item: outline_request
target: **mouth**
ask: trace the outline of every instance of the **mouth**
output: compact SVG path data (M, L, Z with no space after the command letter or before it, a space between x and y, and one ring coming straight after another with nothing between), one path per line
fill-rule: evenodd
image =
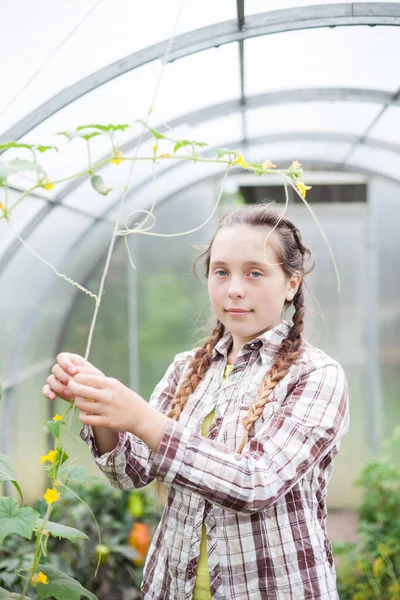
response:
M232 316L243 316L251 313L253 311L249 310L239 309L235 309L231 308L233 309L226 309L225 312Z

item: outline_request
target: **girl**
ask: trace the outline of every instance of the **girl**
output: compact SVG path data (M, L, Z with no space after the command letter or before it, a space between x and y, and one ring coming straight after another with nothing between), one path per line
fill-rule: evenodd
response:
M168 486L168 499L145 564L141 597L150 600L206 600L337 600L333 557L326 531L326 504L327 488L339 442L348 427L348 395L345 375L337 362L302 339L304 311L303 276L308 272L304 261L311 255L294 223L282 217L269 205L241 209L223 217L204 255L210 302L218 323L200 348L177 355L148 402L119 382L104 375L75 354L61 353L43 391L46 398L74 399L84 426L81 433L99 466L113 486L123 489L139 488L156 479ZM294 305L293 323L281 319L283 310Z

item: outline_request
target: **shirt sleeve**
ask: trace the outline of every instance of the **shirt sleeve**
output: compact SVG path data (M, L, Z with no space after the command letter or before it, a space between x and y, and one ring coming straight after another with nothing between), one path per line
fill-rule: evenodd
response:
M92 426L84 425L80 433L81 437L88 446L97 465L110 482L112 486L121 489L143 488L154 480L154 474L150 472L152 453L144 442L129 432L119 432L119 441L117 445L112 451L100 455L97 449ZM180 380L191 356L191 352L184 352L177 355L162 379L156 387L148 403L165 414L168 411Z
M157 476L167 483L182 486L204 497L212 503L237 512L251 514L270 507L333 449L348 428L349 423L347 382L343 370L337 362L316 368L309 368L299 379L275 413L245 447L242 454L235 453L222 444L205 438L172 420L168 422L158 450L153 459L150 470L151 476Z

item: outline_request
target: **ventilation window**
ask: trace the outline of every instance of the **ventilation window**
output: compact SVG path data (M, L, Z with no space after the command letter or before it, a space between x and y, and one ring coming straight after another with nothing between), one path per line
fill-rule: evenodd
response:
M350 203L359 202L366 203L366 184L313 184L311 189L307 194L307 201L310 203ZM264 200L273 200L279 203L285 203L286 199L284 186L269 185L271 186L240 186L239 191L244 199L245 204L256 204ZM289 186L288 190L290 203L301 203L302 201L298 195Z

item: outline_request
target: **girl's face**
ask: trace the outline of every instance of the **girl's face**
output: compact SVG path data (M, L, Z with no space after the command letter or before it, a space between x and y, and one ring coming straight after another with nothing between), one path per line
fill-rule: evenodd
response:
M273 246L275 234L271 235L264 249L265 238L269 230L242 225L221 228L217 234L211 249L210 266L208 281L208 290L213 312L231 334L235 345L239 347L280 323L285 300L291 300L295 294L302 278L298 273L289 279L280 266Z

